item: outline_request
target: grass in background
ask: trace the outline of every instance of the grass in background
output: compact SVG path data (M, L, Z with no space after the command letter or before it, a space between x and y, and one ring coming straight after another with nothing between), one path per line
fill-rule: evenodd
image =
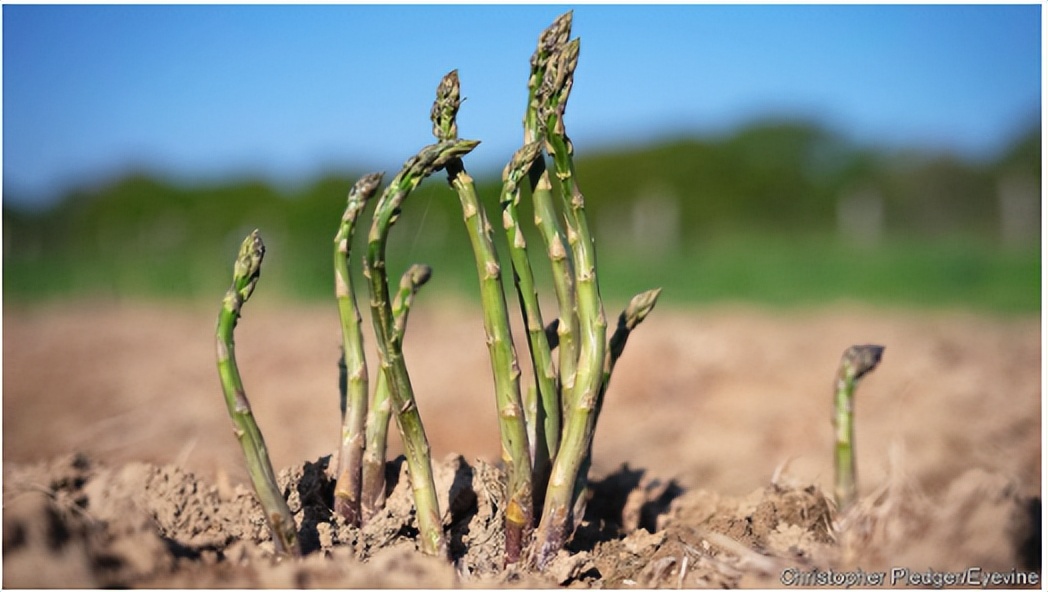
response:
M895 239L873 249L846 245L831 237L734 235L687 247L684 252L652 254L606 249L601 258L601 288L609 302L624 303L641 288L658 283L664 286L663 301L680 305L704 305L736 301L776 307L816 306L845 301L892 307L961 308L1000 314L1038 313L1041 303L1041 257L1038 249L1008 250L990 242L963 238L927 240ZM161 254L126 251L110 258L80 256L73 252L30 259L4 256L3 295L7 301L21 304L69 298L141 298L159 300L199 300L221 290L228 281L211 251L202 248ZM273 232L266 280L272 292L292 301L327 302L332 290L326 240L289 242ZM409 235L406 248L391 249L390 270L401 270L422 255L435 269L429 290L476 301L475 268L457 250L456 241L439 250L412 248ZM550 287L551 278L540 275L536 278L543 290Z
M742 301L775 306L810 306L845 300L890 306L963 308L1004 313L1032 313L1040 310L1040 209L1041 129L1038 121L990 161L970 161L944 154L909 151L898 153L850 144L831 131L803 121L759 121L724 135L625 147L580 158L577 165L597 239L601 241L601 287L609 302L626 302L633 293L653 285L665 285L663 300L683 305ZM267 292L294 300L323 301L330 295L330 242L354 176L326 176L299 187L280 189L262 180L233 179L218 183L182 183L142 173L71 191L50 211L26 211L3 206L3 292L8 301L21 302L80 297L209 300L228 286L220 262L252 228L260 227L270 248L266 273ZM420 185L390 244L390 270L397 274L415 261L428 261L435 270L430 290L475 299L475 275L455 193L438 180ZM849 245L840 239L842 213L882 237L875 249ZM500 194L498 174L477 174L477 190L484 200ZM542 243L531 222L530 199L523 199L520 214L528 243ZM495 239L506 269L509 264L504 236ZM498 203L485 201L489 217L499 219ZM539 276L542 290L549 289L550 278Z
M643 285L659 278L665 287L665 300L682 304L740 301L776 306L815 306L841 301L863 302L875 305L926 308L958 307L997 313L1029 313L1041 310L1040 254L1035 250L1009 251L974 240L942 239L934 241L896 240L874 249L847 245L830 238L806 237L738 237L709 242L677 257L607 257L602 278L612 293L622 298L629 289L617 290L625 283Z

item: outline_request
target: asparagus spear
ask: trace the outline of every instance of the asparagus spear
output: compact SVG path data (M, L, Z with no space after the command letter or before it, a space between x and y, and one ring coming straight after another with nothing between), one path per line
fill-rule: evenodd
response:
M876 368L880 361L885 347L877 345L856 345L848 348L843 354L835 380L835 495L838 507L842 511L854 503L856 496L856 476L854 443L854 394L859 382L863 377Z
M510 328L507 308L501 281L501 271L492 238L492 229L476 193L474 182L465 169L460 157L449 159L446 168L449 182L458 194L475 259L480 283L484 325L494 379L502 445L502 457L509 477L506 516L506 562L511 563L518 561L523 546L531 535L532 515L531 461L528 452L528 442L522 407L519 380L520 372ZM460 102L458 71L451 71L441 81L431 113L434 133L439 140L452 141L457 131L455 119Z
M594 421L599 418L614 367L621 356L630 334L647 316L653 310L661 291L661 287L636 294L620 314L616 328L610 339L604 361L602 384L594 411ZM591 437L586 455L579 471L575 486L575 498L573 514L575 527L579 524L585 512L586 501L585 490L587 483L587 476L592 463L593 438Z
M534 417L529 418L529 426L534 427L533 448L533 491L541 491L545 489L552 460L559 445L561 425L560 401L550 345L546 333L534 280L534 276L526 250L527 246L519 221L518 206L520 199L520 182L536 158L540 156L541 144L533 141L517 151L503 172L503 187L500 200L503 210L503 225L506 232L515 283L528 336L528 342L535 379L535 389L528 391L536 394L537 401L527 403L529 410L534 407Z
M366 428L366 445L364 450L362 474L361 520L364 524L383 507L385 502L385 468L389 421L391 412L389 396L389 386L384 373L380 373L368 413ZM392 313L394 317L394 331L398 340L402 343L408 315L416 292L431 278L432 268L423 264L413 264L401 277L399 288L392 305Z
M379 355L382 371L389 384L390 400L403 440L417 512L422 550L427 554L444 557L448 554L447 540L443 532L433 479L429 446L415 401L401 346L401 338L396 334L390 300L385 259L385 251L389 230L398 217L403 202L413 189L429 174L446 166L449 161L470 152L480 142L465 140L440 142L423 148L418 154L407 161L382 195L376 207L368 239L365 275L369 280L373 324L379 345Z
M354 292L349 266L349 256L356 222L366 203L375 193L381 184L382 174L373 173L363 177L356 182L349 193L346 208L334 240L334 259L335 289L342 331L342 355L340 359L340 387L342 418L341 441L338 457L334 498L334 510L353 526L359 526L361 519L361 468L364 451L365 423L368 406L368 375L361 329L361 319Z
M270 527L275 550L278 554L301 555L295 524L277 481L262 434L254 418L244 389L235 358L234 330L241 315L242 306L251 295L258 281L265 248L258 230L254 230L242 243L234 267L233 281L223 300L216 331L217 366L228 411L234 425L234 432L245 454L248 472Z
M584 198L575 179L571 143L565 132L563 117L578 57L579 41L575 39L562 46L550 59L540 91L540 117L546 124L547 150L552 153L564 205L568 240L575 262L576 302L579 326L579 353L575 384L564 392L568 399L565 430L560 450L553 465L542 516L536 538L535 563L542 568L564 544L570 533L572 503L576 481L593 433L595 418L594 411L602 382L605 351L606 323L596 275L596 259L593 241L584 212Z
M562 393L570 391L574 387L576 362L578 354L577 344L578 322L576 316L573 260L568 254L566 238L554 202L551 183L544 158L536 158L528 172L536 226L540 231L552 269L559 314L556 327L557 341L561 347L558 355L559 385ZM569 11L561 15L540 35L537 47L531 58L531 70L528 83L528 103L524 118L525 144L544 140L544 124L539 115L542 98L540 92L551 56L557 53L569 40L573 13ZM546 409L547 418L563 413L562 408ZM552 435L557 442L549 449L554 456L559 446L560 433Z

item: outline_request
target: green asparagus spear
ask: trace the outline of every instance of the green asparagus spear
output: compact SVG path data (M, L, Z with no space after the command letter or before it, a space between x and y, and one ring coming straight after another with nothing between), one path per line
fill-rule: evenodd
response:
M381 184L382 174L369 174L358 180L349 193L346 208L334 240L334 259L335 289L342 331L342 356L340 360L340 388L342 415L341 442L338 457L334 498L334 510L352 525L359 526L361 521L361 469L364 450L365 420L368 409L368 375L361 329L361 319L355 297L349 265L351 245L356 222L366 203L375 193Z
M410 193L425 177L446 166L451 159L457 158L471 151L479 142L466 140L441 142L425 147L415 156L408 160L383 194L377 205L369 234L365 273L368 279L373 323L379 345L379 355L382 371L388 381L391 405L403 440L416 506L422 550L427 554L444 557L448 554L447 540L443 532L433 479L429 445L414 398L413 391L403 356L400 337L396 334L390 300L385 258L385 251L389 230L398 217L403 202Z
M856 475L854 441L854 394L859 382L863 377L876 368L880 361L885 347L877 345L858 345L849 347L843 354L835 380L835 495L838 507L842 511L853 504L856 498Z
M536 158L528 172L535 220L550 260L558 306L559 317L556 321L557 341L560 345L558 356L559 386L561 393L568 392L574 387L576 373L578 320L576 314L573 260L569 255L564 231L559 219L552 192L552 187L544 158ZM559 52L569 39L573 13L569 11L561 15L540 35L537 47L531 58L531 71L528 83L528 103L524 119L525 143L544 141L545 123L538 114L544 97L540 92L551 56ZM565 413L563 409L546 409L547 418ZM559 445L560 434L553 435L557 444L549 449L554 457Z
M223 300L216 331L217 365L228 411L234 425L234 432L244 452L250 477L270 527L275 550L279 554L297 556L301 553L296 534L296 526L279 486L260 429L255 421L244 389L235 358L234 333L243 305L251 295L258 281L265 248L257 229L243 241L235 264L233 281Z
M362 515L361 520L364 524L385 505L385 469L388 429L391 412L389 396L389 386L384 373L380 373L368 413L366 428L366 444L363 458L361 508ZM408 315L416 292L431 278L432 268L423 264L414 264L403 274L398 291L392 303L392 311L394 318L394 330L397 338L402 344Z
M634 296L619 317L617 327L610 339L605 356L601 388L593 414L596 422L600 415L613 370L623 351L630 334L647 316L653 309L661 292L661 288L646 291ZM589 469L592 464L593 437L591 437L587 452L576 479L574 508L573 513L576 528L585 513L586 500L585 491Z
M576 481L593 433L596 418L594 412L603 377L603 367L606 348L606 321L597 281L595 251L584 209L585 201L575 178L571 143L565 132L563 117L578 57L579 43L576 38L564 45L550 58L540 92L540 117L546 124L547 150L552 153L564 205L568 241L575 261L576 304L579 326L579 354L574 386L562 393L567 399L564 434L559 452L553 465L542 516L537 533L534 560L539 567L544 566L565 543L574 523L571 516Z
M506 562L511 563L518 561L523 547L529 541L532 524L532 502L531 465L519 383L520 372L510 328L507 307L501 281L501 270L493 242L491 225L477 196L474 181L465 170L461 158L451 158L447 164L448 181L458 194L475 259L480 283L484 325L494 379L502 445L502 458L509 476L506 516ZM455 116L460 103L458 72L453 70L443 78L437 90L437 96L431 112L434 132L439 140L452 141L457 130Z
M506 232L515 282L524 322L528 333L528 342L535 382L535 389L528 389L539 400L527 403L528 409L534 408L534 417L530 418L529 426L534 429L533 452L533 489L537 492L545 489L552 460L559 446L561 410L555 369L536 290L534 276L526 250L527 246L519 221L517 208L520 200L520 182L535 160L540 156L541 144L533 141L519 149L503 172L503 187L500 200L503 210L503 225Z

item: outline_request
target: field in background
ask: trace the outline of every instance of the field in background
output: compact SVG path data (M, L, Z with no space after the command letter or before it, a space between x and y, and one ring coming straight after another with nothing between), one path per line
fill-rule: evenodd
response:
M665 286L665 301L703 304L741 300L771 305L819 305L843 300L919 308L959 307L996 312L1034 312L1040 309L1040 129L1034 127L994 159L970 163L947 154L891 153L851 145L817 126L794 122L762 122L720 138L692 139L590 154L579 146L578 173L599 247L602 290L617 301L654 285ZM328 299L332 293L331 241L354 175L333 175L294 190L251 179L218 183L178 183L142 173L72 192L53 209L35 212L3 208L4 298L17 303L66 297L217 300L227 287L230 263L243 236L258 227L268 247L262 290L296 300ZM422 261L435 267L434 282L425 290L476 298L475 271L453 193L438 172L410 198L390 243L391 270ZM477 170L480 195L497 223L497 174ZM534 263L542 281L549 282L547 265ZM529 243L539 241L530 224L525 226ZM400 164L390 163L387 181ZM530 218L526 196L521 213Z
M751 237L712 242L685 253L663 254L656 257L610 251L601 260L601 288L609 302L624 302L633 294L649 287L662 286L664 302L704 305L740 301L776 307L816 306L840 302L863 302L882 306L914 308L961 308L994 313L1028 313L1040 310L1040 253L1036 251L1006 251L974 241L898 242L875 249L857 248L824 238ZM195 257L142 260L137 252L107 260L6 261L4 267L4 298L10 302L24 303L69 298L219 301L227 286L234 245L211 254L200 251ZM316 259L296 257L262 229L269 249L260 290L290 300L333 302L329 263L318 254ZM414 259L434 266L434 277L425 294L478 300L475 271L468 259L430 252L418 254ZM392 269L403 269L408 259L402 255L393 258Z

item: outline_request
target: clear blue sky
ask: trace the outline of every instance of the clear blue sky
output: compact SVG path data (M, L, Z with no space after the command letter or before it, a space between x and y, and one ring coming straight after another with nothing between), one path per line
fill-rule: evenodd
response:
M566 6L4 6L3 11L3 182L5 200L20 196L43 203L74 183L105 180L135 167L190 181L250 174L281 182L299 182L328 171L396 170L419 147L432 141L428 114L435 86L445 72L458 67L466 100L460 113L460 135L484 141L465 164L477 173L498 170L520 142L528 62L539 34ZM991 157L1041 112L1041 6L576 6L573 35L582 38L582 53L567 117L568 131L580 152L692 133L719 133L767 114L814 119L858 142L888 147L911 146L952 150L969 157Z

